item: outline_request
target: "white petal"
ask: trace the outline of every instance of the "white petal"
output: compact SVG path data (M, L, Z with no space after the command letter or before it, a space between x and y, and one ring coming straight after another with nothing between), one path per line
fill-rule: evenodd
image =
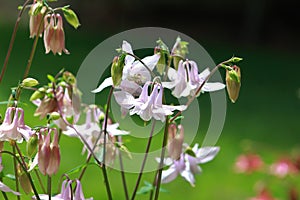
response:
M176 169L174 165L172 165L169 169L165 170L162 171L161 183L168 183L172 181L177 177L179 172Z
M115 99L120 106L124 108L129 109L132 107L133 107L133 103L135 99L134 98L132 95L127 92L121 91L116 91L115 93L114 91L114 95Z
M195 184L195 180L194 176L191 172L191 171L185 169L185 170L180 173L182 177L184 177L194 188Z
M97 89L90 91L93 93L98 93L100 92L107 87L112 86L113 84L112 77L108 77L110 78L107 78L101 83Z
M168 71L168 78L171 80L176 80L177 78L177 71L175 69L171 68L169 68Z
M207 79L206 78L210 73L210 72L209 68L207 68L199 74L199 78L203 80Z
M214 158L218 153L220 149L219 147L204 147L200 148L196 153L197 161L198 164L203 163L209 162L210 161L214 159Z
M34 159L30 165L30 169L29 167L28 172L32 171L35 167L36 166L38 165L38 152L35 157L34 158Z
M166 166L170 166L173 162L172 158L168 157L166 158L164 158L164 160L163 164ZM158 157L156 157L155 159L159 164L161 159Z
M16 192L11 189L3 183L0 181L0 190L4 192L11 192L16 195L20 195L20 193L18 192Z
M157 64L157 62L158 62L160 58L160 54L155 54L151 56L148 56L142 59L143 62L148 66L151 71L152 71Z
M215 82L213 83L205 83L204 87L201 89L206 92L211 92L220 90L225 88L225 85L223 83Z

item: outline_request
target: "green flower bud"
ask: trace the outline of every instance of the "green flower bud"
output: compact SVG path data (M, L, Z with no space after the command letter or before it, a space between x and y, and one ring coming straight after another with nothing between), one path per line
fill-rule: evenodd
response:
M182 41L180 37L179 36L176 40L176 42L172 49L171 55L173 56L173 63L176 70L178 69L178 65L179 61L185 59L186 55L187 53L188 55L188 45L189 43L185 41Z
M236 103L235 102L237 99L238 98L241 85L241 74L240 69L238 66L234 65L233 67L232 65L232 70L227 70L226 73L226 85L228 94L230 99L231 99L232 103Z
M123 54L119 57L116 56L113 60L113 62L111 68L111 74L113 82L114 87L115 86L118 86L121 82L123 71L123 69L125 61L125 55Z
M18 176L20 184L25 193L28 194L33 192L29 179L25 173L22 173L22 174Z
M57 112L52 112L49 117L49 119L56 120L58 120L60 118L60 114Z
M38 140L37 135L33 134L35 135L32 135L29 139L29 140L26 145L26 150L28 157L32 158L36 154L38 145Z
M72 10L68 8L62 8L63 13L65 18L66 18L67 22L76 29L81 25L75 12Z
M232 57L230 60L230 62L235 63L239 62L243 60L243 58L236 57Z
M37 90L31 95L30 100L31 101L32 101L43 98L45 94L45 92L41 92L40 90Z
M21 83L23 87L33 87L39 84L39 83L36 79L32 78L27 78L23 80L22 83Z

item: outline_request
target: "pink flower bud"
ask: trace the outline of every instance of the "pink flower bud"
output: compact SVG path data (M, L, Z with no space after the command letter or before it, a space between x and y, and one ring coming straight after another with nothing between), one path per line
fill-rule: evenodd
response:
M182 152L182 147L184 139L184 130L182 125L178 125L178 131L177 129L176 124L170 124L168 128L168 151L169 155L173 160L177 160L179 159ZM178 132L180 133L178 135L177 131Z
M58 14L53 14L51 15L47 15L44 19L45 28L44 33L44 45L46 50L46 54L48 54L51 50L55 56L57 52L60 56L62 53L62 51L67 54L69 54L69 52L65 47L65 36L63 28L63 24L62 17ZM49 19L50 17L50 22L48 21Z
M39 144L38 161L38 165L40 170L43 175L47 175L51 176L56 173L59 167L60 163L60 151L58 143L58 133L55 129L55 132L54 137L52 143L50 143L51 129L46 136L44 136L40 134L39 137Z
M237 159L235 163L235 168L238 173L250 173L259 170L263 166L263 162L260 157L259 155L253 154L247 154L245 155L240 155Z

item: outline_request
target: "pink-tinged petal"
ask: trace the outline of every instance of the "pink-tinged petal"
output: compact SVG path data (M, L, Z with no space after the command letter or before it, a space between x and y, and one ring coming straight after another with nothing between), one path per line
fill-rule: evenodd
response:
M18 192L16 192L11 189L3 183L0 181L0 190L4 192L11 192L15 195L19 195L17 196L22 195Z
M189 77L189 78L193 85L194 84L200 83L199 82L200 80L198 74L198 68L197 64L193 61L189 61L190 66Z
M186 161L187 169L193 174L198 174L202 172L201 168L199 167L201 166L198 166L197 160L196 158L189 155L186 155L187 163Z
M108 77L110 78L106 78L98 87L99 88L95 88L97 89L90 91L93 93L98 93L100 92L107 87L112 86L113 84L112 77Z
M124 91L125 91L133 95L134 96L138 96L140 95L142 91L142 87L133 81L130 81L126 79L124 80L122 80L119 87Z
M85 200L84 195L83 193L81 184L79 180L76 180L76 184L77 182L75 193L74 200Z
M123 51L127 53L133 54L133 51L131 46L130 43L126 42L128 41L123 41L122 48ZM132 64L134 62L135 58L133 56L127 55L125 58L125 65L130 64Z
M30 164L28 171L29 172L33 170L38 164L38 153L37 153L33 160Z
M161 182L162 183L168 183L174 180L178 176L179 172L178 170L177 172L175 165L171 165L169 169L165 170L162 171Z
M145 66L149 66L147 67L152 71L157 64L160 58L160 54L155 54L151 56L148 56L142 59L142 61L147 65ZM142 65L141 62L140 63L139 61L140 65ZM145 68L144 65L143 67Z
M47 171L46 171L49 176L51 176L57 172L59 168L60 164L60 149L58 143L58 139L59 135L58 131L55 130L54 138L53 139L52 143L50 147L51 147L51 151L49 159L49 162L47 167Z
M42 134L39 135L39 150L38 163L39 169L43 175L46 175L48 164L49 166L49 159L51 154L50 143L50 132L46 135L48 136L42 136Z
M119 105L123 108L129 109L133 107L133 103L135 100L133 96L127 92L121 91L117 91L113 93L115 94L114 95L115 99Z
M186 179L186 181L188 181L191 185L192 186L194 187L195 185L195 180L194 175L190 172L192 171L186 170L184 170L180 173L182 177Z
M198 165L199 164L208 162L214 159L215 157L218 153L220 149L219 147L203 147L199 149L195 152L196 156Z

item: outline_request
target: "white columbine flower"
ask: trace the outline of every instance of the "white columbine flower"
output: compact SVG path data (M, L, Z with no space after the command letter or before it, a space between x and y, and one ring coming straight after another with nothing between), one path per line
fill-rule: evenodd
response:
M141 92L141 86L145 84L147 82L152 80L150 71L152 71L157 64L158 61L160 57L160 54L154 54L154 55L143 58L142 61L148 68L148 70L139 60L135 60L135 58L134 57L130 55L126 55L125 59L125 63L122 74L122 80L119 86L118 87L123 90L135 96L138 96ZM109 77L104 80L97 89L96 89L91 92L97 93L101 91L105 88L113 85L112 77ZM133 55L133 51L131 46L127 41L123 41L122 47L122 51Z
M186 153L182 153L179 159L175 160L171 163L172 164L168 163L166 164L171 166L162 172L162 176L161 181L163 183L167 183L172 181L179 175L180 175L193 186L195 185L195 180L194 175L197 174L201 173L202 171L201 167L198 165L211 161L216 156L219 151L219 147L206 147L198 148L198 143L197 145L196 143L192 149L193 153L194 151L195 157L192 156ZM170 159L166 159L166 161L168 160Z
M186 106L182 105L178 106L174 106L166 105L162 104L163 88L160 84L156 83L153 87L153 89L150 95L148 95L148 88L151 82L147 82L143 87L140 95L138 98L134 98L134 96L129 93L125 91L118 91L114 92L114 95L118 104L121 106L122 111L129 111L130 115L138 114L144 121L149 121L152 117L157 120L165 121L165 117L174 113L171 111L177 110L182 111L186 109Z
M210 72L208 68L203 71L202 73L198 74L198 69L197 64L193 61L188 61L190 60L182 61L182 59L179 63L177 72L175 69L171 68L168 69L168 77L170 81L171 82L164 82L162 83L163 87L171 89L173 89L172 94L174 96L178 98L183 97L193 96L199 87L205 80L208 76L209 76ZM220 90L224 88L225 86L224 84L217 82L215 83L205 83L201 91L206 92L210 92Z

